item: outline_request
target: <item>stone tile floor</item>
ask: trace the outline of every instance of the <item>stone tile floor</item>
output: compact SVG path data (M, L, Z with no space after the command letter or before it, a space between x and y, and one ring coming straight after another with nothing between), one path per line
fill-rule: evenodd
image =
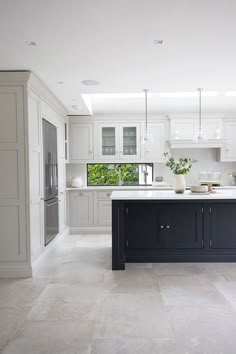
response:
M0 279L0 353L5 354L80 354L88 353L99 354L205 354L236 354L236 263L187 264L128 264L125 271L111 272L111 235L81 235L79 236L67 236L57 241L48 251L32 279Z

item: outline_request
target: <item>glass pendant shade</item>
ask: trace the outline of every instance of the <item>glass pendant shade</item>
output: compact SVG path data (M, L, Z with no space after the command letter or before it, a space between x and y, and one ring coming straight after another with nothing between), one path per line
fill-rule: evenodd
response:
M148 130L148 125L147 108L147 94L149 90L147 89L142 90L145 92L145 131L143 136L141 140L141 144L145 145L149 145L153 143L153 136Z
M193 138L193 141L197 143L203 142L207 140L207 138L202 129L202 120L201 103L202 91L203 89L201 88L196 89L199 91L199 129L197 133Z

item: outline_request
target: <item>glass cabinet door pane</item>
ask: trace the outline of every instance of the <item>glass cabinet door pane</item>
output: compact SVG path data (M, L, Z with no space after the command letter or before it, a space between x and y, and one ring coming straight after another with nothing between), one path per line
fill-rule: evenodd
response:
M136 127L123 127L123 155L136 155L137 153L137 136Z
M102 130L102 155L115 155L116 153L116 140L115 131L115 127L103 127Z

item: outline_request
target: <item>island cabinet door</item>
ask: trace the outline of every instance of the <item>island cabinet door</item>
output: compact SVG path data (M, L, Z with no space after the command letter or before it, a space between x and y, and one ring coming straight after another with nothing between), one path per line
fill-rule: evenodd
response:
M209 207L210 222L209 220L210 228L210 239L209 243L210 248L217 249L229 249L236 248L236 203L230 204L222 203L224 204L215 204Z
M156 206L153 204L138 203L140 204L130 204L125 206L125 242L127 250L148 250L148 249L152 250L158 248L158 211Z
M202 248L203 243L202 222L202 210L201 206L192 204L177 204L173 205L167 205L159 207L159 248L178 249L191 249Z

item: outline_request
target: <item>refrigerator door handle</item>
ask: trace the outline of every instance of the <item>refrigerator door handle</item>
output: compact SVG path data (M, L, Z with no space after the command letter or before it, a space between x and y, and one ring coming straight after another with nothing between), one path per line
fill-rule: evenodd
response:
M49 204L47 202L46 207L49 207L53 205L58 204L58 200Z

